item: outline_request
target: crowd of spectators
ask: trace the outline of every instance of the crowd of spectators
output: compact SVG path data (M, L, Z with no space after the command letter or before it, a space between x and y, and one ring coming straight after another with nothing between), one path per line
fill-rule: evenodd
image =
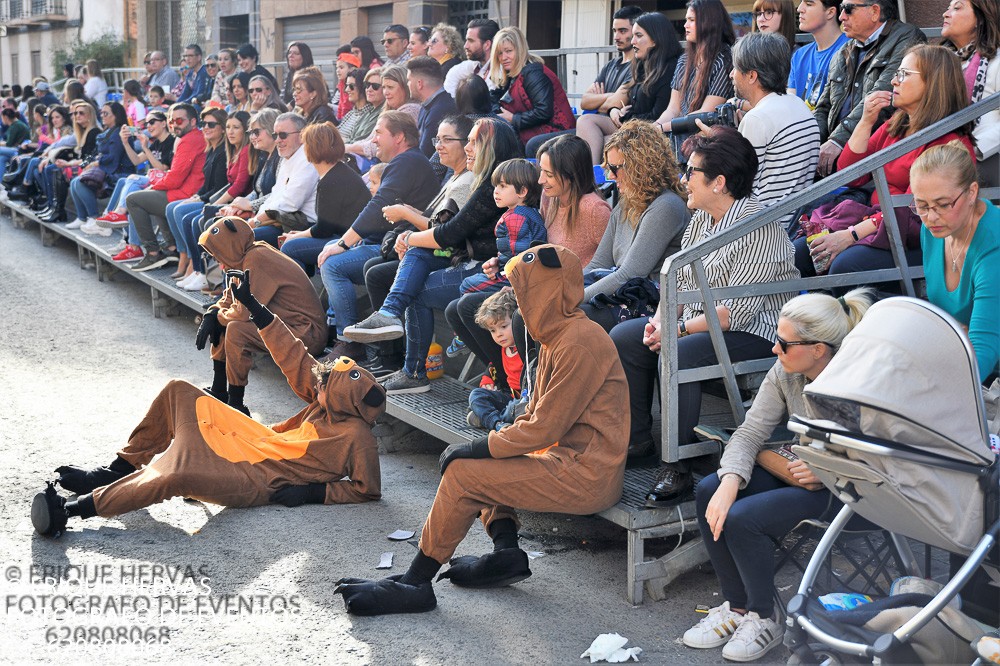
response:
M584 271L584 312L610 334L626 374L630 400L629 458L656 455L651 410L664 322L677 326L679 369L716 363L705 309L715 307L730 360L779 358L719 470L708 457L664 466L646 501L661 507L691 495L693 469L708 473L697 492L699 517L726 599L683 639L694 648L727 645L723 655L745 662L780 644L781 627L772 621L772 580L747 574L766 547L736 549L718 536L764 504L751 497L779 491L751 462L783 412L800 404L803 381L814 380L867 306L871 293L853 292L841 299L781 294L685 306L676 318L655 312L660 266L672 253L710 238L833 173L878 152L998 91L1000 16L996 0L952 0L943 10L942 45L927 45L923 31L900 20L896 1L755 0L751 32L740 39L721 0L689 0L682 38L663 14L622 6L612 17L613 56L579 98L580 117L556 74L532 52L522 30L476 19L461 33L451 25L386 27L379 50L363 35L338 49L330 81L306 42L288 43L281 85L251 43L206 55L197 43L186 46L178 70L157 50L144 56L145 76L123 82L120 101L112 100L98 62L88 60L65 85L61 101L43 79L3 97L0 149L6 196L28 200L46 221L65 221L68 197L77 215L67 226L94 234L124 234L114 258L141 272L176 263L173 277L183 289L217 291L198 238L219 216L239 216L249 222L256 240L272 244L325 285L331 354L350 356L380 376L389 394L428 391L426 360L434 333L434 310L441 310L454 333L448 354L472 353L487 367L482 383L504 400L476 399L482 413L469 421L502 429L522 395L533 342L518 312L492 294L505 289L504 262L536 239L562 245L578 256ZM914 194L914 204L893 209L909 263L924 265L929 297L967 325L984 381L995 372L1000 351L997 208L978 197L977 180L996 185L1000 147L1000 111L996 110L885 165L890 194ZM711 287L740 286L894 266L880 200L865 177L803 215L826 230L816 238L800 233L798 213L774 221L702 259ZM701 400L700 383L681 383L675 427L682 443L694 441ZM365 319L358 309L357 286L366 290L373 313ZM697 277L689 266L679 275L680 290L696 289ZM611 202L595 180L595 166L614 184ZM643 293L646 307L621 307L624 296ZM819 515L819 500L802 508L802 515ZM814 40L797 48L796 32L809 33ZM844 320L831 329L816 318Z

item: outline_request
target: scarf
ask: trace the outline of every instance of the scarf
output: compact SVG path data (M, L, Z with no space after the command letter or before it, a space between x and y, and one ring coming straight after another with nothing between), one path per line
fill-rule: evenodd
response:
M975 42L957 50L957 54L962 58L964 66L963 76L970 95L970 103L976 103L983 98L989 60L980 53L975 50ZM976 118L975 127L981 123L982 118Z

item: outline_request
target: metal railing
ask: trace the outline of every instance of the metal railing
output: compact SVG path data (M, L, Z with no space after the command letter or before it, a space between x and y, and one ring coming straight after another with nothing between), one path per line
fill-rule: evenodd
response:
M691 247L679 251L665 261L660 273L661 292L660 299L661 325L660 381L662 428L662 458L670 462L718 451L715 443L703 442L680 444L677 429L678 384L722 378L735 422L740 424L746 415L736 376L767 371L776 362L774 357L733 363L728 354L719 317L712 304L721 300L898 281L904 294L914 296L913 280L923 276L922 266L909 266L892 205L905 205L912 196L891 196L884 170L886 164L1000 107L999 92L906 138L741 221L738 225ZM703 257L746 235L798 210L854 180L870 174L873 178L883 213L883 218L895 267L854 273L798 279L736 287L709 287ZM678 305L703 303L712 342L718 364L683 370L678 369L678 338L676 325ZM691 265L699 289L679 292L677 274L681 268Z

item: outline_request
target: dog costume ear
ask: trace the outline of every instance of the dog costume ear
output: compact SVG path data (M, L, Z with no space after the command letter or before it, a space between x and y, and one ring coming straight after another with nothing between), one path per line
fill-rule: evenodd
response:
M559 259L558 254L554 248L550 247L545 247L537 250L537 255L542 265L551 268L561 268L561 263Z
M384 390L377 386L373 386L367 393L362 401L367 405L373 407L381 406L385 401L385 395Z
M235 233L237 230L234 223L229 219L228 218L224 220L224 224L231 232Z
M546 244L548 242L540 240L536 239L537 240L532 240L529 245L529 249L532 248L542 245Z

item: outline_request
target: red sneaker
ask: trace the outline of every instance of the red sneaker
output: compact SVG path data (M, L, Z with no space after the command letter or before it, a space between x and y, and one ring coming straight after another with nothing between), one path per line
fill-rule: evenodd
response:
M135 246L127 245L126 248L119 253L112 257L113 261L118 262L125 262L138 260L144 256L142 250Z
M122 214L115 211L110 212L95 219L100 221L115 222L123 222L128 220L127 214Z

